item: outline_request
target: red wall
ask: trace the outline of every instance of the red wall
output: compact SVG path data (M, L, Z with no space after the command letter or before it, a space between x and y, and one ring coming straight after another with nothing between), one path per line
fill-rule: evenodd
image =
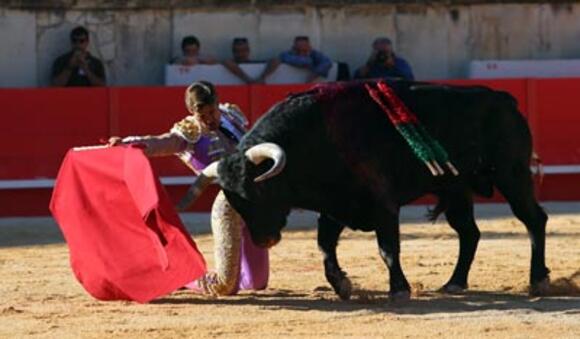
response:
M0 180L55 178L60 163L67 149L74 146L96 144L112 135L124 136L129 135L156 134L169 130L173 123L187 114L184 104L183 92L185 87L113 87L93 89L81 88L62 89L0 89L0 110L4 122L0 127ZM508 79L502 80L481 80L441 81L445 83L464 85L480 84L510 92L518 100L521 111L527 117L534 135L535 147L546 165L580 165L580 103L576 97L580 90L580 79ZM237 103L247 115L253 123L274 104L291 93L307 89L310 85L253 85L249 86L219 86L220 101ZM35 215L47 215L50 189L0 189L0 216ZM580 174L553 174L546 177L538 193L542 200L580 200ZM184 176L192 174L175 157L163 159L154 159L154 165L160 176ZM204 196L193 210L208 211L215 194L214 190ZM177 200L186 190L186 186L169 186L168 190L173 199Z

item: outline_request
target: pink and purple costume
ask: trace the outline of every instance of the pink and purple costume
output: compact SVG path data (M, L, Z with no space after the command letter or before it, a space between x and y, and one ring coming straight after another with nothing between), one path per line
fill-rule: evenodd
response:
M193 289L200 289L207 293L217 295L229 295L245 289L263 289L267 286L269 274L269 265L268 250L259 248L253 244L249 232L242 219L230 205L221 191L216 198L212 211L212 231L214 238L214 250L216 271L207 274L202 278L186 286ZM176 123L169 133L159 136L129 137L123 139L123 143L139 143L145 145L144 153L150 156L155 156L175 154L189 167L197 174L210 164L225 155L234 151L237 144L245 132L247 121L235 105L227 104L219 104L221 113L220 126L218 130L203 133L193 116L189 116ZM228 221L217 220L215 209L221 209L227 213L221 213Z

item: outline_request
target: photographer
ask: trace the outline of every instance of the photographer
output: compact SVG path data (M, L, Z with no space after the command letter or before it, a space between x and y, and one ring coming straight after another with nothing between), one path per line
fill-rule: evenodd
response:
M366 64L357 69L354 76L355 79L374 78L400 78L408 80L414 80L413 72L409 64L404 59L399 57L394 53L391 40L387 38L376 38L372 45L372 52Z
M101 61L93 56L88 52L89 38L89 32L83 27L79 26L72 30L70 34L72 49L71 51L57 58L54 62L52 68L52 84L55 86L105 86L105 74L104 67Z

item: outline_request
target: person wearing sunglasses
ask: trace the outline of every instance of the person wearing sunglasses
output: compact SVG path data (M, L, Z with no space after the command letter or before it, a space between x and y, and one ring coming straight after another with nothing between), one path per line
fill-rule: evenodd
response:
M89 40L89 33L87 29L79 25L71 31L70 38L72 47L71 51L60 56L54 61L52 68L52 82L53 86L102 86L106 85L106 78L103 63L88 52Z

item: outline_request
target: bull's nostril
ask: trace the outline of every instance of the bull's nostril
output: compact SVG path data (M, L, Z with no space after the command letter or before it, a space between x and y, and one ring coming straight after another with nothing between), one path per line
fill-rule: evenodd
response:
M267 248L271 248L276 245L279 241L275 239L269 239L266 245Z
M273 237L268 239L266 244L267 248L271 248L276 245L278 244L281 239L281 236L277 235L279 236Z

